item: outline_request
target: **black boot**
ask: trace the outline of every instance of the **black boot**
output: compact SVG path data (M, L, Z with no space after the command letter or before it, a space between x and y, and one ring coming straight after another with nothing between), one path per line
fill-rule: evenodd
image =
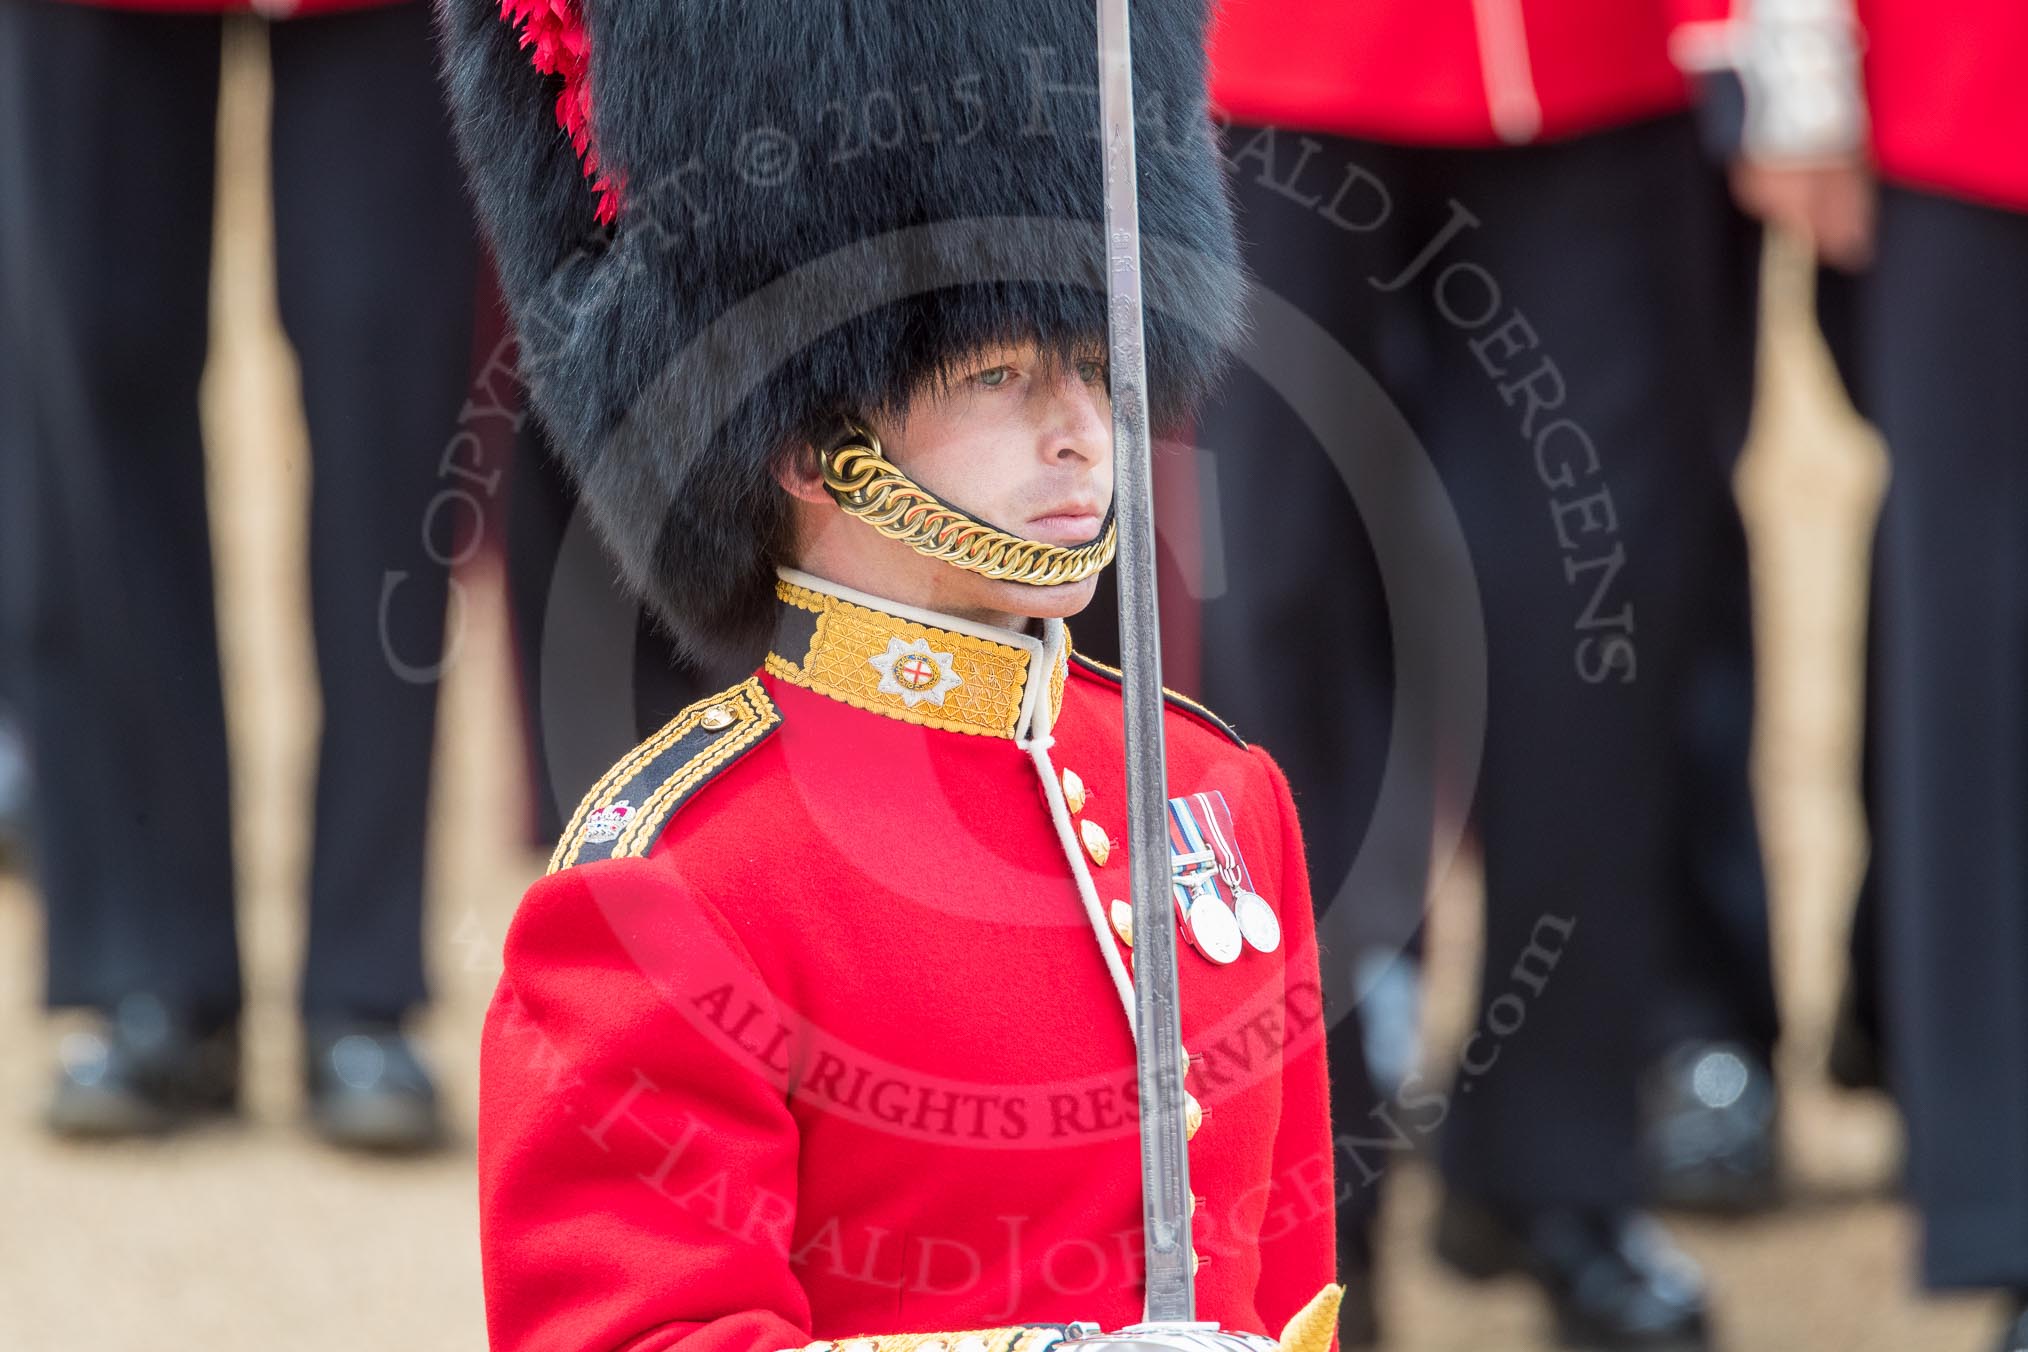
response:
M410 1039L391 1021L320 1017L311 1021L306 1033L306 1094L311 1127L328 1142L346 1148L400 1153L424 1151L440 1145L444 1137L436 1088Z
M1774 1203L1779 1193L1777 1094L1771 1070L1757 1052L1733 1042L1690 1042L1674 1047L1647 1075L1642 1090L1642 1155L1649 1199L1658 1206L1738 1214L1764 1209Z
M203 1018L147 995L124 999L96 1031L69 1034L60 1045L58 1074L46 1115L46 1125L59 1135L83 1138L159 1134L207 1117L233 1113L237 1109L240 1050L236 1019Z
M1448 1193L1439 1215L1436 1238L1437 1256L1460 1274L1478 1281L1511 1274L1532 1277L1551 1300L1562 1346L1597 1352L1706 1352L1710 1345L1701 1273L1654 1222L1639 1212L1548 1209L1511 1216Z

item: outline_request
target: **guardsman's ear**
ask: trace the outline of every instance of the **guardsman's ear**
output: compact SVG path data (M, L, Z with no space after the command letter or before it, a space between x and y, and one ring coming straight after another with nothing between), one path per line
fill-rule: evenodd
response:
M776 481L792 498L818 505L829 505L832 500L824 482L821 451L813 444L803 443L781 458L776 467Z

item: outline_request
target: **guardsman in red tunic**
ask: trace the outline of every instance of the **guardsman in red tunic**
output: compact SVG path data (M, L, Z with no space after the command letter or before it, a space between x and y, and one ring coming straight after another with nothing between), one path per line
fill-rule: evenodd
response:
M2021 975L2028 966L2028 868L2020 844L2028 809L2028 657L2028 514L2022 510L2028 456L2028 110L2020 79L2028 58L2028 8L2009 0L1969 0L1945 10L1913 0L1834 0L1786 9L1763 0L1714 33L1719 52L1770 65L1773 105L1817 113L1820 136L1802 148L1748 136L1737 175L1744 201L1815 248L1822 260L1818 311L1858 407L1880 430L1892 469L1874 547L1868 807L1874 846L1868 884L1878 916L1862 905L1854 951L1877 953L1878 1013L1885 1070L1909 1129L1908 1186L1923 1221L1921 1275L1930 1288L2002 1290L2012 1302L1999 1352L2028 1350L2028 1008Z
M448 72L470 173L497 250L537 402L625 574L692 652L743 653L752 676L688 708L604 775L579 808L513 924L484 1040L480 1128L482 1239L491 1344L502 1352L770 1352L805 1347L1040 1352L1084 1322L1119 1329L1143 1314L1142 1232L1121 693L1116 673L1078 657L1063 621L1088 602L1115 541L1092 6L1076 0L997 7L784 3L685 7L645 0L542 8L462 0L447 6ZM1166 713L1171 876L1184 935L1180 979L1200 1317L1321 1352L1333 1340L1332 1169L1317 954L1294 806L1278 769L1208 712L1177 699ZM1232 331L1239 285L1205 109L1202 5L1139 6L1135 36L1155 419L1185 415Z
M1441 1129L1445 1183L1438 1250L1471 1276L1521 1270L1544 1286L1565 1336L1586 1347L1701 1347L1703 1293L1640 1209L1651 1200L1741 1208L1766 1201L1775 1176L1771 1050L1777 1032L1764 883L1748 781L1753 681L1744 534L1730 487L1751 396L1759 231L1733 203L1712 139L1740 115L1737 83L1686 76L1692 7L1667 0L1227 0L1213 36L1213 76L1249 260L1265 292L1319 327L1373 379L1324 383L1290 341L1258 341L1198 425L1226 538L1220 592L1203 607L1202 692L1282 759L1304 811L1326 945L1367 995L1371 1037L1335 1037L1333 1087L1350 1188L1340 1269L1357 1270L1389 1151ZM1399 1010L1429 886L1432 835L1469 813L1484 853L1486 930L1482 1017L1448 1095L1431 1099ZM1459 757L1461 718L1444 689L1481 670L1484 738ZM1431 582L1453 564L1470 579L1471 617ZM1392 433L1364 410L1370 402L1398 413ZM1380 1094L1360 1099L1366 1049ZM1237 545L1272 533L1279 550Z

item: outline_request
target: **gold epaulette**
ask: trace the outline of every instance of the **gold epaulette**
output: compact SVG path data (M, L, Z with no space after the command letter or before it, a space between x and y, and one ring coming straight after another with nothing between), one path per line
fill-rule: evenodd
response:
M1169 705L1192 714L1242 749L1247 747L1245 740L1218 715L1200 703L1164 686L1164 698ZM1081 653L1073 651L1070 657L1071 663L1116 685L1123 684L1123 674L1119 669L1097 661Z
M1063 1325L1022 1325L959 1332L900 1334L812 1342L799 1349L783 1349L782 1352L1042 1352L1069 1336L1069 1328Z
M550 872L603 859L645 855L676 812L718 774L766 737L782 721L778 710L757 679L752 678L687 708L608 771L584 798L565 829L550 862Z

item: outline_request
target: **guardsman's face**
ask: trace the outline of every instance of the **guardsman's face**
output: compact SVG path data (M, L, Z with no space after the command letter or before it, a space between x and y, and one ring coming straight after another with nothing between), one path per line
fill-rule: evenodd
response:
M1022 537L1070 547L1098 538L1113 499L1112 414L1101 356L1069 363L1047 359L1030 344L985 350L956 368L949 380L918 393L903 416L869 419L889 459L923 487L985 522ZM834 508L813 536L806 530L802 564L813 572L894 600L993 623L1012 624L1028 618L1065 617L1084 609L1096 591L1097 577L1049 588L990 579L920 555Z

